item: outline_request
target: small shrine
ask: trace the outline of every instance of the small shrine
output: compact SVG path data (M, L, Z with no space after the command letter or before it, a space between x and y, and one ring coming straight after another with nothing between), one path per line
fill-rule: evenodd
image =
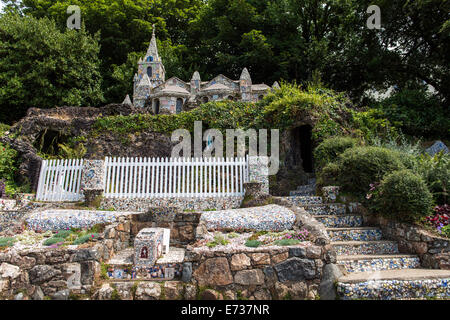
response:
M171 280L175 278L180 278L182 274L182 266L184 259L185 250L180 248L174 248L170 249L170 229L162 228L146 228L141 230L136 236L134 242L134 247L126 249L121 252L115 257L109 261L109 265L108 276L113 279L134 280Z

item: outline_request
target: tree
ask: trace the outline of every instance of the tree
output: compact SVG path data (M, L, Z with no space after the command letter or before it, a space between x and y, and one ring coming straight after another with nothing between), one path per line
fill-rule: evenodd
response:
M98 36L94 37L88 35L85 30L68 30L61 32L57 29L55 23L47 18L39 19L27 16L23 17L16 14L4 14L0 18L0 122L10 123L24 116L28 108L32 107L49 108L56 106L67 105L77 106L98 105L103 99L101 87L100 61L98 57L99 48L98 41Z
M66 12L68 5L78 5L81 10L81 17L87 31L91 34L100 33L99 43L101 48L100 55L102 62L101 68L103 79L103 88L105 92L105 97L108 102L121 102L126 94L110 88L126 87L125 83L118 80L117 73L117 67L127 63L128 55L134 52L142 52L147 49L153 30L152 24L156 24L157 36L163 46L177 56L181 55L187 35L186 31L190 21L196 17L200 8L203 4L203 0L111 0L107 1L101 0L23 0L21 9L24 14L40 18L47 17L53 19L61 30L66 29L66 21L69 16ZM174 75L181 69L185 69L180 62L176 65L167 64L166 68L167 74ZM11 5L17 0L1 0ZM132 84L133 77L125 80Z

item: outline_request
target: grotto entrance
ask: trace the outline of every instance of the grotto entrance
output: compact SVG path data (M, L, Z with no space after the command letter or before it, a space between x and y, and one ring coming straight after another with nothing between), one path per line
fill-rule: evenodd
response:
M59 154L61 148L60 145L66 144L69 138L69 137L61 133L61 132L45 128L44 130L40 132L33 146L40 152L50 155L55 156Z
M309 125L302 125L302 126L295 128L291 132L291 151L293 155L293 162L294 166L298 166L302 165L305 173L313 173L313 155L312 132L312 127Z

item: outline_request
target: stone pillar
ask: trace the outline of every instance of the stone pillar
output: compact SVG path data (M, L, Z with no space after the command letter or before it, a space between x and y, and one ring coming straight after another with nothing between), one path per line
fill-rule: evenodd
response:
M268 164L269 166L269 158L266 156L253 156L248 158L249 183L250 182L258 182L262 184L261 190L265 193L269 194L269 179L268 175L269 171Z
M105 162L102 160L84 160L83 167L81 175L81 191L84 195L85 199L86 206L96 206L100 205L101 198L105 189Z

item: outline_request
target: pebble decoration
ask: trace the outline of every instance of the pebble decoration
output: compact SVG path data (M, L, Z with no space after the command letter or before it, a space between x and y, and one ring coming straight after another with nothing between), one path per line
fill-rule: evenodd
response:
M343 215L341 216L319 216L315 217L317 221L318 221L323 224L327 227L329 228L346 227L361 227L363 224L363 219L361 215Z
M327 231L331 241L377 241L382 239L382 231L379 229L353 229L349 230L329 230Z
M51 231L64 230L72 228L76 228L87 229L97 224L105 223L107 224L115 222L119 216L133 214L132 212L95 211L83 210L45 210L47 211L36 212L32 213L26 220L28 227L34 230L44 231L51 230Z
M398 248L398 243L391 241L384 241L382 242L372 242L353 244L338 243L334 243L333 245L336 251L337 255L355 255L378 254L395 254L399 253Z
M316 205L308 205L304 206L305 210L312 215L344 215L346 212L346 208L344 204L318 204Z
M430 279L428 280L370 280L365 282L355 283L338 283L337 288L337 292L344 300L359 299L388 300L392 300L410 298L422 298L426 297L441 298L450 298L450 286L449 288L450 279Z
M397 269L420 268L420 259L417 257L405 257L403 258L377 258L369 259L347 260L343 260L337 261L337 264L344 266L347 272L362 272L373 271L390 270Z
M276 205L267 205L267 206L229 210L203 212L200 219L205 223L208 230L240 230L263 231L278 231L291 230L293 227L297 216L290 210L284 207Z
M292 204L292 205L301 206L312 204L322 204L323 200L322 201L322 197L316 196L290 196L284 198Z

